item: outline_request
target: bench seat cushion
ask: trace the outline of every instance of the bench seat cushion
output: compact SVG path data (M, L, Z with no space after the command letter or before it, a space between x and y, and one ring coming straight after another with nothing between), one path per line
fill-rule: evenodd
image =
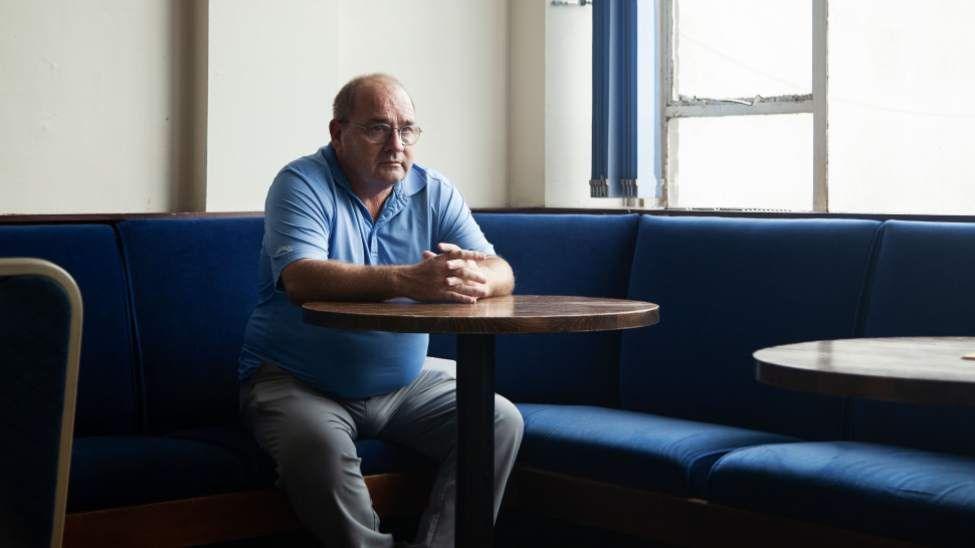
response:
M709 497L716 502L733 506L928 544L969 545L975 536L975 458L893 446L853 442L810 442L747 448L728 453L716 463L709 479Z
M702 494L711 465L720 457L731 450L746 446L793 441L790 437L739 428L600 407L545 404L517 404L525 420L525 434L519 456L520 463L547 470L625 486L669 493L680 496L694 496Z
M249 480L244 462L231 452L209 443L163 437L133 436L80 437L74 441L69 488L68 512L77 512L185 498L233 491L247 485Z
M257 445L250 434L238 427L179 431L172 436L159 437L139 436L78 438L74 442L69 490L68 512L78 512L203 496L249 489L264 488L274 485L275 475L272 461ZM357 440L356 445L364 475L431 468L431 461L412 451L376 440Z

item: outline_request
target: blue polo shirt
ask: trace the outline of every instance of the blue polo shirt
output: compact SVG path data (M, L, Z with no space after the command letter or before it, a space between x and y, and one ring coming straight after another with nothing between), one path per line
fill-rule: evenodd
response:
M342 398L362 398L389 392L409 384L418 374L425 359L429 335L324 328L303 323L301 309L289 301L279 282L282 269L298 259L327 259L366 265L412 264L421 260L423 250L434 250L438 242L451 242L461 247L493 254L494 250L481 231L459 193L442 175L415 164L404 179L396 183L375 223L361 200L353 193L330 144L314 154L289 163L276 177L269 191L265 206L265 232L259 259L259 301L247 324L239 366L239 378L246 381L264 361L275 364L326 394Z

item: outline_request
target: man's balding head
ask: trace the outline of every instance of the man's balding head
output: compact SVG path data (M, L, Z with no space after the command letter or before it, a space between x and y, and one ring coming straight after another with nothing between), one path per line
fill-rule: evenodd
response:
M379 87L400 90L408 96L413 107L412 99L398 79L390 75L382 73L374 73L356 77L345 84L334 98L332 110L334 120L347 121L352 117L356 106L355 101L359 91L367 87Z
M361 198L379 193L388 193L394 184L405 177L412 167L414 139L403 140L402 129L408 126L419 131L415 124L415 115L411 98L397 79L386 74L372 74L353 79L340 90L335 99L333 107L333 118L329 125L332 146L338 161L352 188Z

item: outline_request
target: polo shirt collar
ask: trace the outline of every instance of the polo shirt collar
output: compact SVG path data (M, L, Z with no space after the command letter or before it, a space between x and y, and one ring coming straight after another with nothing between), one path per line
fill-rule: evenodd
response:
M414 195L424 189L426 185L426 177L423 176L414 164L404 179L396 183L393 188L393 194L400 199L404 199ZM321 153L335 181L341 186L350 192L352 192L351 186L345 174L339 165L333 145L329 144L321 148Z

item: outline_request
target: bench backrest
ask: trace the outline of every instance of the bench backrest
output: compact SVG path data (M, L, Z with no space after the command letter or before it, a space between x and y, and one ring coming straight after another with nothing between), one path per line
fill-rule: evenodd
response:
M657 303L662 307L659 325L623 333L621 356L621 399L624 408L683 418L734 425L814 439L840 438L843 431L843 404L842 399L792 392L755 382L753 352L759 348L805 340L853 337L873 247L881 223L855 220L785 220L643 216L640 223L628 296Z
M513 266L516 278L516 293L595 296L623 298L626 293L638 215L536 214L476 214L476 219L497 252ZM500 393L518 402L618 405L619 332L602 333L523 335L497 337L496 360L496 389ZM453 357L453 336L433 336L431 340L431 354L443 357Z
M873 273L868 290L863 320L862 335L868 337L910 336L975 336L975 223L887 221L884 225ZM861 400L855 400L852 406L851 435L857 440L908 445L927 449L975 454L975 439L970 434L975 417L975 408L900 404Z
M56 225L0 225L0 257L34 257L49 260L69 272L79 286L84 306L81 355L75 429L75 436L132 434L141 428L138 394L139 378L133 351L127 285L115 234L111 226L104 224L60 224Z
M257 270L264 220L259 217L136 220L121 222L118 227L131 280L136 331L139 343L143 372L147 423L149 432L168 432L180 429L234 423L237 416L237 365L245 324L257 300Z

